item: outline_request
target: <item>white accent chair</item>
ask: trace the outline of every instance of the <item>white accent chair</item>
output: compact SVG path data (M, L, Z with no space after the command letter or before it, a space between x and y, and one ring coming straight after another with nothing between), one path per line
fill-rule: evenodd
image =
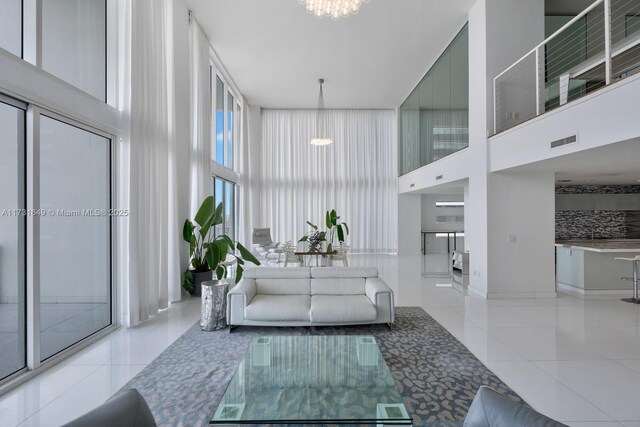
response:
M288 268L267 267L247 268L241 281L229 291L227 298L227 321L231 328L238 325L273 326L348 325L387 323L390 327L394 321L394 293L378 275L377 269L370 267L297 267Z
M252 247L255 253L260 257L266 260L279 260L283 251L279 247L279 243L273 241L271 235L270 228L254 228L252 235Z
M344 266L348 268L348 265L347 254L350 248L350 246L348 245L344 245L344 244L339 246L335 249L337 253L336 254L332 256L332 263L336 261L342 261Z
M284 267L288 267L288 263L297 263L302 267L304 263L300 256L296 255L295 253L297 249L297 245L296 245L291 241L287 241L281 246L284 252L285 258L284 263Z

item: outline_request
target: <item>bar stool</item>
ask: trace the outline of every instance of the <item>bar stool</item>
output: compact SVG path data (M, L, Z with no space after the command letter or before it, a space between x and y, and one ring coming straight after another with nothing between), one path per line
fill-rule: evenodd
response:
M620 260L631 261L633 264L633 277L622 277L621 280L631 280L633 283L633 298L623 298L622 301L636 304L640 304L640 299L638 293L638 283L639 279L638 270L638 265L640 261L640 254L634 258L628 258L616 257L615 260Z

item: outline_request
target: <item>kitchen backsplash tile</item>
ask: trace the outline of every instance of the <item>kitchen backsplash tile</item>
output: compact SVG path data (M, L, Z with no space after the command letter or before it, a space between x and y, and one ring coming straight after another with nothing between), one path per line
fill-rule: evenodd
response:
M556 185L556 194L640 194L640 185Z
M605 239L620 239L627 238L626 211L575 211L556 211L556 240L562 240Z
M556 185L556 240L588 239L635 239L640 238L640 210L636 210L638 203L635 197L640 197L640 185Z

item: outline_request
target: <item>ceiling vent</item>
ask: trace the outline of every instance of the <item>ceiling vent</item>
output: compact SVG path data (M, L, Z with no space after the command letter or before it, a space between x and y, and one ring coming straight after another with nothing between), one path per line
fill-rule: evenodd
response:
M568 137L550 142L550 146L552 149L555 148L569 144L577 142L577 135L575 135Z

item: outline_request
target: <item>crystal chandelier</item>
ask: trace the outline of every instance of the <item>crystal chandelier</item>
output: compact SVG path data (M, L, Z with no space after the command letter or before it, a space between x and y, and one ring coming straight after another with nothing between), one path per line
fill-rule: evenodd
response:
M363 3L367 3L371 0L298 0L301 4L305 5L308 12L320 17L328 16L335 20L348 16L348 15L357 13Z
M310 145L321 146L329 145L333 143L333 141L328 135L326 119L326 114L324 106L323 87L324 79L320 78L318 82L320 86L319 91L318 105L316 113L316 136L310 140Z

